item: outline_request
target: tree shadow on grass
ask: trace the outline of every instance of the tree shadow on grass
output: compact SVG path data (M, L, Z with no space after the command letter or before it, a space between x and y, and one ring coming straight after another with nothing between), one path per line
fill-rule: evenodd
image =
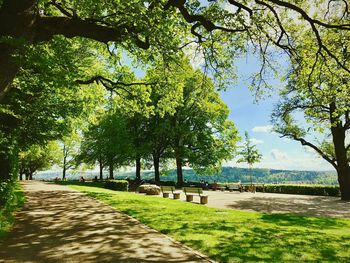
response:
M318 196L300 196L298 195L286 197L279 197L277 193L272 197L253 197L241 200L235 200L227 205L228 208L242 210L251 210L266 213L283 213L313 216L327 217L350 218L350 203L339 200L339 198Z
M131 220L126 216L101 203L92 200L79 192L59 191L32 191L27 193L28 201L21 212L17 213L17 223L12 232L0 242L0 259L6 262L127 262L189 262L193 261L202 262L196 255L187 250L181 248L170 240L166 239L158 233L142 226L135 220Z

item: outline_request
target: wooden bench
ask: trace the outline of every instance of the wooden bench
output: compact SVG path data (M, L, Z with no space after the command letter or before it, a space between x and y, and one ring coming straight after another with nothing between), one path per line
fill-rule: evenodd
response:
M183 190L186 196L186 201L189 202L193 201L193 197L194 195L198 195L200 198L200 203L203 204L207 204L208 202L208 196L203 194L203 192L202 188L190 187L184 187Z
M221 191L225 191L226 190L226 186L220 185L219 184L216 188Z
M234 191L232 190L238 190L242 193L243 192L243 188L241 184L237 183L238 184L229 184L228 187L229 191L232 192Z
M175 187L173 186L161 186L161 190L164 198L168 198L170 193L173 195L173 199L180 199L180 192L177 192Z

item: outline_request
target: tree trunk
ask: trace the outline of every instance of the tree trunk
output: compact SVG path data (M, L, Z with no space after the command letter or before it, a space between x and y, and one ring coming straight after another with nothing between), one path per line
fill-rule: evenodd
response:
M0 43L0 97L0 102L2 99L9 90L11 86L11 84L17 73L19 69L19 64L15 62L13 57L12 56L15 52L15 48L11 46L4 43Z
M66 147L67 146L63 145L63 170L62 177L62 181L65 181L66 179L67 161L67 154Z
M109 167L109 179L114 179L114 172L113 169L114 171L114 166L113 162L110 162Z
M343 200L350 201L350 171L349 167L345 168L338 168L337 172L341 195L341 200Z
M180 157L176 157L177 174L177 185L179 186L183 186L183 176L182 163L182 159Z
M99 161L99 177L102 182L103 179L103 163L101 159Z
M22 182L23 178L23 173L20 173L19 176L19 178Z
M11 179L11 161L9 157L6 153L0 153L0 181L2 181L6 180Z
M63 168L62 180L65 181L66 179L66 166L64 163Z
M140 158L136 158L136 181L140 182L141 180L141 160Z
M160 158L157 156L153 155L153 159L154 171L155 176L154 179L156 184L159 184L160 182L160 173L159 168Z
M337 116L333 114L336 110L336 104L331 102L330 107L330 119L332 124L331 129L333 143L337 166L337 172L341 195L341 200L350 200L350 168L348 160L347 151L345 144L346 130L342 125L342 123Z
M29 180L33 180L33 173L30 172L29 175Z

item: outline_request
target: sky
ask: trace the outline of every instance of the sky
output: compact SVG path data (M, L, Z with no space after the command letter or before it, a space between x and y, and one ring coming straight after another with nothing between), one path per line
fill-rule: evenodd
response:
M233 121L241 136L243 142L245 130L248 132L252 142L263 156L260 163L254 164L253 168L267 168L272 169L295 170L328 171L333 171L334 168L309 147L304 147L298 142L285 138L281 138L281 136L271 131L272 127L270 117L274 107L277 103L279 99L277 88L272 89L272 92L257 101L252 91L248 89L249 83L249 77L251 73L258 72L260 68L260 63L258 59L251 55L246 57L242 58L235 63L236 65L238 78L235 84L231 84L225 91L220 91L220 96L230 109L229 119ZM223 166L248 167L247 164L235 162L238 158L225 162ZM274 87L278 87L284 84L280 81L272 76L266 81ZM137 77L143 77L145 72L137 68L133 68ZM123 53L123 58L125 63L132 67L131 62L126 53ZM202 58L198 60L193 60L194 67L200 67ZM286 59L281 57L278 62L283 65ZM237 143L242 145L242 142Z
M258 70L258 59L252 57L240 60L237 64L237 72L239 76L237 84L231 86L225 91L220 92L221 97L228 106L230 110L229 118L234 122L243 139L245 130L249 133L252 143L256 145L263 157L261 162L253 166L257 168L285 169L292 170L308 170L325 171L333 170L333 167L315 153L310 148L304 147L299 143L286 138L281 138L280 135L271 131L272 126L270 120L271 113L279 98L277 92L273 92L270 96L265 96L256 103L254 93L247 88L248 85L247 76L251 73ZM223 165L242 167L247 167L247 165L232 160ZM271 78L269 82L275 85L283 85L279 80Z

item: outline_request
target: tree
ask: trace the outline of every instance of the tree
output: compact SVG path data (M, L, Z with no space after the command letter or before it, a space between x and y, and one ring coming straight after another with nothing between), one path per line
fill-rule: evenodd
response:
M58 139L70 131L69 118L81 116L86 105L90 101L93 94L97 94L96 90L92 93L90 86L80 88L74 81L75 77L80 77L80 70L89 67L94 68L90 61L91 55L87 51L88 47L87 42L83 47L82 42L69 40L60 38L56 39L45 45L28 48L27 61L23 65L15 80L12 84L12 88L11 92L4 95L4 100L0 105L0 110L2 118L0 135L4 143L0 144L6 160L16 159L19 149L24 151L33 144L41 145L45 145L48 141ZM9 174L6 170L11 170L7 161L1 166L5 169L0 169L0 179L8 178ZM89 70L82 75L87 75ZM13 167L16 166L14 161Z
M68 135L63 137L61 142L62 158L60 164L62 168L62 180L66 180L66 173L68 170L77 166L77 157L79 153L80 142L81 140L79 133L79 131L75 130L74 130Z
M19 153L20 175L20 180L23 180L23 173L27 179L32 180L33 176L36 171L43 170L50 168L54 164L58 163L59 159L59 145L55 142L51 142L44 146L34 145L30 146L27 150Z
M349 85L350 75L344 71L340 71L340 67L337 63L326 57L320 55L318 60L312 64L313 59L311 55L317 49L310 40L309 34L303 34L304 44L302 48L299 52L301 54L303 63L292 69L288 79L288 83L282 91L282 98L273 113L273 119L275 126L275 130L283 136L299 142L304 146L310 147L324 159L334 167L337 172L341 195L341 200L350 200L350 168L349 164L350 156L350 145L348 141L350 125L350 105L349 101L350 87ZM323 38L332 52L337 52L337 56L341 57L343 61L348 61L349 55L347 48L349 41L341 42L334 38L336 34L324 34ZM304 118L299 117L301 112ZM316 138L311 138L313 134Z
M100 166L100 179L102 179L103 168L108 166L109 170L109 179L114 179L114 170L116 167L128 164L130 160L130 156L133 156L132 151L132 144L128 135L126 119L124 117L120 112L111 110L104 115L98 123L90 126L88 131L85 134L81 146L81 153L78 159L87 163L93 164L98 161Z
M252 185L252 177L251 172L252 174L252 168L254 164L260 162L262 158L262 156L256 148L256 145L253 145L247 131L245 131L245 139L244 146L242 146L242 150L237 153L242 156L241 157L237 162L243 162L248 164L249 165L250 173L250 181Z
M234 125L231 121L227 120L229 111L227 107L221 99L219 95L215 90L214 86L211 80L205 76L198 70L193 70L189 64L185 61L181 67L174 67L174 71L170 74L180 75L184 82L177 82L176 85L181 86L180 90L179 103L175 107L175 113L169 117L171 130L170 129L171 147L173 151L171 157L175 158L177 169L177 181L179 185L183 185L183 176L182 167L186 164L192 167L199 173L213 173L220 169L222 161L231 159L235 150L235 146L237 139L237 131Z

